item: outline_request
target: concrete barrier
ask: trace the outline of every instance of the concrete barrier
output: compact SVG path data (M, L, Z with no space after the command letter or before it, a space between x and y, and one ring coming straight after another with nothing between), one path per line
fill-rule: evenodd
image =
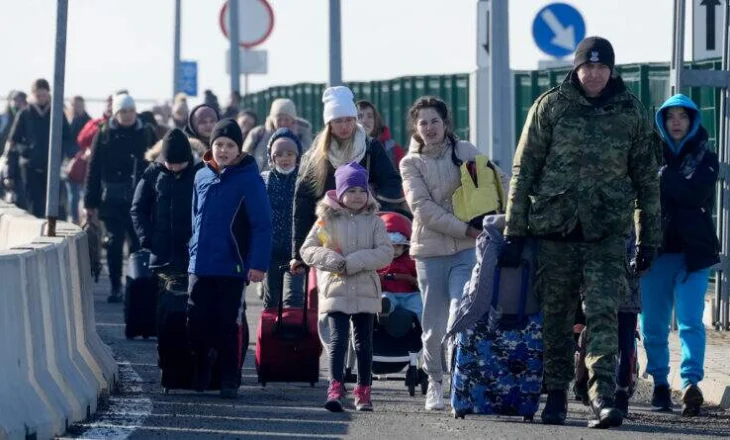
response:
M30 436L40 439L49 439L64 433L70 424L87 419L96 411L99 398L114 389L119 372L109 349L96 334L88 246L85 234L75 225L59 223L59 237L40 237L46 222L30 216L9 205L0 203L0 397L0 439L24 439Z

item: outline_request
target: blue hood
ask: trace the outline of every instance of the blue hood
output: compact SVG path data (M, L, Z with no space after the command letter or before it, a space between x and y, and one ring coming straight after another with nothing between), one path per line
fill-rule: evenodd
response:
M693 137L699 130L701 123L701 119L698 107L690 98L682 94L676 94L665 101L656 114L655 119L656 124L660 132L662 137L676 157L679 155L687 141ZM689 132L679 144L675 144L671 137L667 134L665 124L665 113L669 107L681 107L686 109L691 118L691 126Z

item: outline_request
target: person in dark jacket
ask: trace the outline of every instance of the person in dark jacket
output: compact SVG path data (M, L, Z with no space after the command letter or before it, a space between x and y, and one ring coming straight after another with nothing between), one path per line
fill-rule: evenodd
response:
M16 118L20 111L27 107L27 95L23 92L14 90L8 95L6 109L4 113L0 115L0 154L2 154L7 140Z
M360 163L368 172L368 179L374 194L384 210L398 210L404 202L402 182L380 141L367 136L363 127L357 124L357 110L352 92L346 87L339 86L326 89L323 95L325 127L313 142L312 150L305 155L297 180L295 195L291 267L292 271L301 271L300 249L306 237L316 220L315 208L317 203L327 191L335 188L334 172L340 166L354 161Z
M380 114L372 103L365 100L361 100L356 103L358 111L358 122L365 128L367 135L380 140L383 144L386 152L393 163L396 170L398 172L400 163L405 155L405 151L392 137L389 129L384 123Z
M219 114L215 108L207 104L202 104L195 107L190 111L187 125L183 131L188 136L195 155L199 160L211 146L211 140L210 136L215 125L220 119Z
M641 280L643 311L640 317L641 330L647 355L647 371L654 379L654 392L652 403L653 409L668 411L672 409L671 392L668 379L669 369L669 357L668 338L673 306L676 314L682 348L682 359L680 365L683 393L683 416L697 416L704 399L698 385L704 374L705 328L703 322L705 299L711 267L719 261L719 244L712 218L716 184L719 169L718 156L707 147L708 133L702 125L699 110L693 101L680 93L668 99L656 113L656 124L661 135L663 163L660 169L662 225L663 239L658 258Z
M275 131L269 141L268 148L268 159L272 165L272 169L261 173L267 185L267 191L271 207L273 231L272 256L269 266L269 271L265 281L262 285L261 294L265 308L278 307L280 296L284 298L284 306L289 307L300 307L303 300L303 277L289 274L287 270L281 270L281 266L287 266L291 257L292 215L296 180L299 163L302 152L302 146L296 134L288 128L282 128ZM284 277L288 278L284 285Z
M76 156L81 150L77 140L80 133L85 126L91 119L85 108L85 102L83 96L75 96L72 100L72 106L69 118L69 123L72 142L68 151L65 152L66 158L70 160ZM66 176L65 183L68 197L67 201L73 223L79 224L80 219L79 210L79 205L82 195L83 185L83 181L75 181L70 176Z
M165 290L173 292L187 292L188 281L187 272L189 258L187 246L192 234L192 224L186 219L192 208L192 197L194 178L197 171L202 168L202 164L196 166L188 139L180 129L173 129L166 134L162 141L161 155L156 162L150 164L137 185L131 209L131 218L142 248L150 250L151 254L149 267L156 272L165 283Z
M26 210L36 217L41 217L45 216L47 174L51 116L50 112L51 106L50 86L45 79L37 79L32 86L32 98L31 105L18 114L10 134L6 153L7 157L6 189L11 189L16 192L18 206ZM62 151L67 150L65 146L71 143L70 129L67 121L63 117L62 126ZM64 193L65 188L61 186L61 196L59 200L59 218L65 219L65 210Z
M86 180L84 202L87 218L97 217L104 222L107 235L105 239L111 291L108 302L120 302L124 242L128 235L130 241L129 252L135 252L140 246L132 224L130 210L136 185L147 166L144 155L155 139L152 129L141 122L137 117L134 99L129 94L114 95L112 109L112 118L101 126L93 141Z
M240 384L238 365L237 324L241 311L244 288L250 282L262 282L271 257L272 225L266 189L253 157L242 153L243 138L240 128L233 119L224 119L217 123L211 134L212 149L204 155L205 166L195 175L192 212L193 234L190 241L188 330L194 354L194 389L202 391L208 388L213 363L217 360L220 368L221 386L220 395L224 398L235 398Z

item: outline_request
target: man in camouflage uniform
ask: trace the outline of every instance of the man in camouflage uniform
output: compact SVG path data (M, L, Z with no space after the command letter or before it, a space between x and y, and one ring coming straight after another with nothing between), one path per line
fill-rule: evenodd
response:
M544 312L545 372L544 378L549 396L541 417L544 424L564 424L567 412L567 390L573 375L573 323L579 292L582 286L589 338L586 361L589 372L589 395L596 418L589 423L590 427L607 428L621 425L624 415L614 404L615 356L617 352L617 310L627 290L625 240L631 229L633 212L637 236L637 255L631 264L638 273L649 267L659 244L659 189L656 159L651 149L651 130L645 110L636 97L629 92L618 75L613 75L614 53L610 43L601 37L590 37L581 42L576 51L574 67L562 84L539 97L530 110L515 155L507 212L506 243L500 254L499 264L505 268L519 265L525 236L531 234L538 239L538 263L536 284Z

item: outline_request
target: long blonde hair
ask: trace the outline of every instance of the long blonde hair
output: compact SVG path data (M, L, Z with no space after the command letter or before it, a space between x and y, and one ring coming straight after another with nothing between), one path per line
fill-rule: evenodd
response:
M338 144L341 149L346 150L353 148L355 136L358 129L357 124L352 135L347 139L343 141L338 140L332 133L329 122L316 137L314 141L313 146L304 158L300 173L300 178L302 182L308 184L318 198L323 196L330 166L329 157L330 147L333 140Z

